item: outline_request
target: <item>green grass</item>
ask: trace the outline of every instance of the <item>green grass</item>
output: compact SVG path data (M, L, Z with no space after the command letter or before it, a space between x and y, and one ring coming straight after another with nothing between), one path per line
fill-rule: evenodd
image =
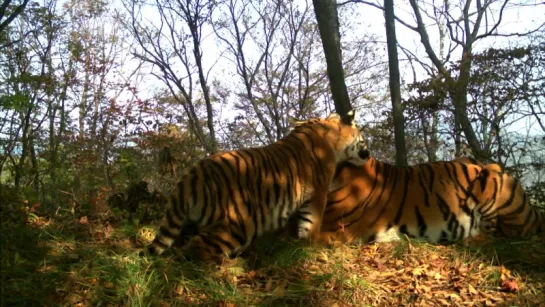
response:
M485 305L487 300L494 304L531 305L545 301L545 246L541 238L520 243L516 241L496 241L467 246L460 244L441 246L405 239L398 242L366 245L340 246L333 248L315 246L273 234L258 241L253 248L237 258L225 261L221 266L187 261L170 252L160 257L139 257L140 247L135 240L138 227L132 223L111 224L104 220L91 218L81 224L81 216L67 214L45 217L36 212L38 219L31 223L25 223L25 213L18 209L2 211L2 226L0 235L1 267L0 275L2 306L102 306L106 305L135 306L195 306L199 305L244 306L367 306L375 305L424 304L438 305L447 302L454 306L469 301ZM517 291L505 291L505 281L521 286Z

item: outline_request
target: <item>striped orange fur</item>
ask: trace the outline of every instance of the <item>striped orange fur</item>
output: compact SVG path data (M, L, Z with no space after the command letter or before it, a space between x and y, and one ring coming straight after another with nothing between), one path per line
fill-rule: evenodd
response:
M527 197L520 183L510 175L501 171L498 164L483 165L470 158L462 158L456 160L421 164L402 168L370 158L364 166L343 165L339 167L332 189L329 195L321 229L320 240L330 243L334 241L347 242L367 242L381 239L391 228L409 236L432 242L452 242L482 233L510 237L522 237L543 231L545 213L529 205Z

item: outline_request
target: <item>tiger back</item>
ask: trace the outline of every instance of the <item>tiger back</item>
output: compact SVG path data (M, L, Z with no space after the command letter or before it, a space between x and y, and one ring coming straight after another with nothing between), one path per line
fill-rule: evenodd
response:
M202 260L218 260L223 255L231 255L242 250L264 233L283 227L288 219L305 201L310 200L312 205L308 209L312 223L308 224L302 223L299 232L300 237L315 239L319 234L319 228L326 202L328 188L334 176L336 163L343 161L361 165L365 163L369 154L360 132L354 122L355 113L351 112L343 118L334 113L325 119L313 119L298 123L286 137L268 146L218 153L201 160L182 177L172 195L157 235L148 249L151 254L161 254L179 237L184 237L185 243L184 249ZM185 233L181 233L183 229L189 230Z
M497 235L509 225L510 236L520 236L532 232L543 223L543 216L528 205L522 186L511 176L501 173L504 184L501 188L495 183L500 173L488 173L495 176L487 176L483 169L496 170L500 167L495 164L485 166L470 158L462 158L454 160L422 164L401 168L371 158L362 168L346 165L341 166L335 179L340 187L332 191L328 196L328 201L322 226L321 240L326 242L379 241L392 229L407 236L435 243L453 242L482 233ZM523 220L529 221L533 226L524 226Z

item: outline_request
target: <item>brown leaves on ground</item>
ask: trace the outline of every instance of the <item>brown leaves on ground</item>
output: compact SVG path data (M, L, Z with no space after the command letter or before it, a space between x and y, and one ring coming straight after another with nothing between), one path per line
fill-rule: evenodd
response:
M341 246L334 249L318 249L312 258L304 261L296 267L279 270L271 267L252 269L244 273L238 272L236 281L237 286L254 295L267 295L274 298L290 297L294 295L294 285L299 285L303 282L309 282L309 288L315 289L305 294L311 305L322 306L352 306L367 305L390 306L408 305L419 306L492 306L508 304L536 305L545 298L545 271L532 277L524 276L525 280L533 278L531 291L526 290L521 271L508 268L497 261L498 254L490 258L484 254L471 252L460 246L440 246L424 244L405 246L396 245L405 243L381 243L357 247L351 246ZM231 269L219 268L220 272L237 272ZM330 276L323 280L317 282L317 276ZM545 253L541 250L541 259L545 259Z
M381 244L377 251L377 245L362 246L357 268L362 270L361 275L369 284L376 285L383 292L381 304L390 305L466 305L488 306L513 302L521 300L527 303L532 302L537 303L545 297L545 275L541 271L540 278L533 281L533 289L538 292L540 296L530 295L524 298L524 284L521 277L495 261L482 262L487 258L476 257L468 253L458 253L455 246L436 246L425 244L419 247L411 246L406 248L403 254L392 258L392 251L396 248L395 244ZM367 297L364 301L373 302L373 297ZM541 253L541 259L545 260L545 254ZM350 268L353 273L355 268Z

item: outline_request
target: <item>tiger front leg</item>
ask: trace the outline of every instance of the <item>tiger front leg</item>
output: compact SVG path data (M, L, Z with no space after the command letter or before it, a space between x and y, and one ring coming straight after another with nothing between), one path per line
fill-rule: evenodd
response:
M309 206L300 210L301 210L298 228L298 238L303 239L310 239L311 242L315 242L319 241L320 237L320 230L323 216L325 209L327 198L327 189L323 189L323 191L317 190L311 199Z

